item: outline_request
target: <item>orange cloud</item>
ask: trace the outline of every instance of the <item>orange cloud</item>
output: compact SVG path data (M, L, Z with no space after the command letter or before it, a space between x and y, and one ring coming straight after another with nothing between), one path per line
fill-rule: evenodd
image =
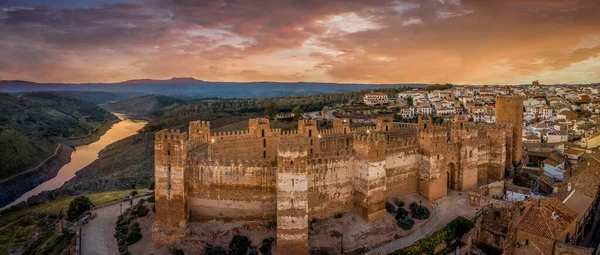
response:
M219 81L307 81L375 83L442 82L483 84L492 83L528 83L531 78L539 79L545 83L582 82L597 82L600 78L600 71L589 67L597 65L600 51L600 2L593 0L508 0L504 1L452 0L440 1L436 0L316 1L168 1L151 0L143 2L108 4L77 8L58 6L47 7L31 4L25 7L0 4L0 74L3 79L22 79L46 82L108 82L139 78L166 78L182 76Z

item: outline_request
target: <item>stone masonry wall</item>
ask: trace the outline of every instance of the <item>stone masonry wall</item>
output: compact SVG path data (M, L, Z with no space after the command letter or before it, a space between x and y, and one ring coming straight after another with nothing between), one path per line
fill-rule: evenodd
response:
M157 216L155 232L157 237L169 231L181 233L188 221L225 220L249 220L260 219L277 221L277 250L289 254L306 254L308 250L308 219L330 217L340 212L356 211L368 222L373 222L385 215L385 198L419 191L429 200L436 200L446 195L449 189L467 191L477 189L478 178L503 178L507 154L507 144L512 137L512 130L504 127L471 125L464 118L457 118L452 125L434 125L430 117L419 118L418 125L392 123L391 119L379 118L375 127L350 128L348 120L335 120L332 129L318 130L315 121L300 120L298 131L284 131L269 128L269 119L250 119L248 130L212 133L208 122L192 122L189 129L190 135L174 130L157 131L155 147L156 206Z

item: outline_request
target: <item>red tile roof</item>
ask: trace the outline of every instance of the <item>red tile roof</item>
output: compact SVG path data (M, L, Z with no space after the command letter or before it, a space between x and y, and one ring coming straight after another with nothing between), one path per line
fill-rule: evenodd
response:
M573 211L556 198L551 197L546 199L536 200L530 200L525 209L522 217L517 225L517 229L523 231L543 237L555 240L558 239L577 217L577 213ZM557 216L554 220L552 216L554 211Z

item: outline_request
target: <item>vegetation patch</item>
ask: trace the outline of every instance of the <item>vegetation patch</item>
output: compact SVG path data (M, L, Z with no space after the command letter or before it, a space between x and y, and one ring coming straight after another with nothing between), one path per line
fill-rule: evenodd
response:
M410 206L412 217L416 219L425 219L429 218L430 214L429 210L426 207L419 204L417 204L413 202Z
M419 255L424 253L431 254L435 251L435 247L445 242L449 244L461 238L465 234L469 232L474 226L473 222L463 217L458 217L450 222L447 226L428 237L420 239L416 243L412 245L396 251L389 254L394 255Z
M230 254L235 255L245 255L249 252L248 251L251 246L251 241L245 236L244 236L237 235L233 236L231 241L229 245L229 250Z

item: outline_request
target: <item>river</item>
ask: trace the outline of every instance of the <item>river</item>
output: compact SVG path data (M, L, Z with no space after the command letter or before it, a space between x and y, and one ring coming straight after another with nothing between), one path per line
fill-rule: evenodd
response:
M122 120L114 125L97 141L87 145L77 146L71 155L71 161L62 167L55 177L37 186L20 197L4 208L6 208L26 200L30 197L34 196L44 191L52 190L60 187L67 181L74 177L76 172L90 164L98 158L99 152L107 146L113 143L130 136L136 134L137 131L144 127L147 122L145 121L132 120L121 114L114 114Z

